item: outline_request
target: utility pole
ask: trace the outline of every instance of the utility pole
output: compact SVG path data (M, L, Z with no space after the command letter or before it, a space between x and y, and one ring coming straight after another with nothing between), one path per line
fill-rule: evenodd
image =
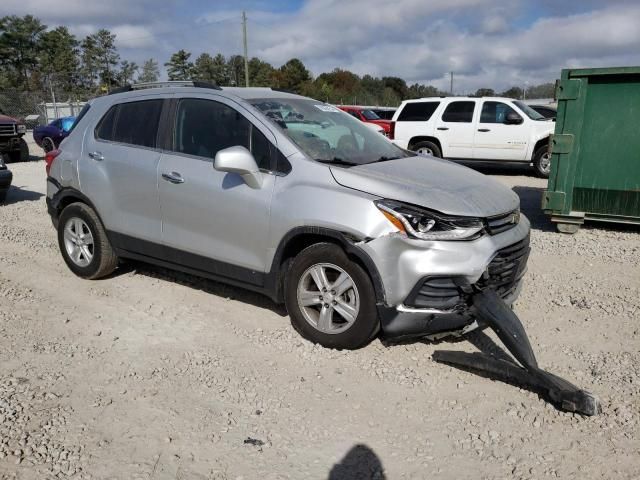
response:
M55 96L55 94L53 86L51 79L51 74L49 74L48 77L48 81L53 104L54 108L54 115L57 120L58 117L58 111L57 104ZM44 116L48 117L47 118L47 122L49 122L48 114Z
M450 72L450 93L453 97L453 72Z
M243 28L243 35L244 57L245 83L245 87L249 87L249 77L248 58L247 35L247 19L245 11L242 12Z

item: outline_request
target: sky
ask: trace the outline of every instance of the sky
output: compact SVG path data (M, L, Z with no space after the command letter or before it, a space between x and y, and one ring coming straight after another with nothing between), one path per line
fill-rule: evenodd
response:
M117 45L122 58L140 63L152 56L162 65L179 49L191 51L193 60L201 53L242 54L241 11L246 10L249 54L278 66L294 57L301 59L314 76L338 68L380 76L398 76L410 83L423 83L449 90L449 72L454 72L454 93L470 93L481 87L503 90L514 85L522 87L556 80L563 68L640 65L640 0L271 0L65 0L59 3L48 0L0 0L0 16L34 14L50 27L64 25L80 37L104 27L117 34Z

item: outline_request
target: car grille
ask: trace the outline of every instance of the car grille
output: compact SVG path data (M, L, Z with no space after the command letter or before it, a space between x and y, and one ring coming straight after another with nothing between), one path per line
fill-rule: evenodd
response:
M490 263L484 275L477 283L478 288L490 288L496 291L501 297L505 298L512 294L526 270L526 266L530 250L529 243L530 239L528 235L526 238L519 242L500 250Z
M507 213L487 218L485 222L486 229L490 235L495 235L510 229L514 227L519 223L520 219L520 213L519 209L517 209Z
M405 301L405 305L417 308L430 308L442 310L447 310L452 309L462 302L461 292L455 282L455 278L437 277L429 277L416 287Z
M519 242L499 250L488 266L484 274L473 287L467 284L464 278L452 277L428 277L422 280L412 291L404 302L406 306L416 308L428 308L440 310L454 310L459 307L464 309L473 290L483 290L489 288L494 290L503 298L507 298L514 293L525 271L530 250L529 243L529 235Z
M6 136L10 136L15 135L16 132L14 124L0 124L0 135Z

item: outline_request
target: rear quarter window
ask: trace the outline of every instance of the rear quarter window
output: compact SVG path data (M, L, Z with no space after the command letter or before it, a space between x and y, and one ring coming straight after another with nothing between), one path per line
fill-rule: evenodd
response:
M412 103L407 103L399 114L397 120L398 122L419 121L428 121L436 110L440 102L410 102Z

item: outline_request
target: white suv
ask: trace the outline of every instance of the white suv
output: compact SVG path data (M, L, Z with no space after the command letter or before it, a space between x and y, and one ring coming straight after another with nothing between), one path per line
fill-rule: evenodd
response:
M469 161L525 162L532 163L538 175L548 178L550 170L550 156L548 152L549 135L553 132L555 124L520 101L507 98L491 97L476 98L464 97L435 97L404 101L394 115L394 141L398 146L421 154L450 159Z

